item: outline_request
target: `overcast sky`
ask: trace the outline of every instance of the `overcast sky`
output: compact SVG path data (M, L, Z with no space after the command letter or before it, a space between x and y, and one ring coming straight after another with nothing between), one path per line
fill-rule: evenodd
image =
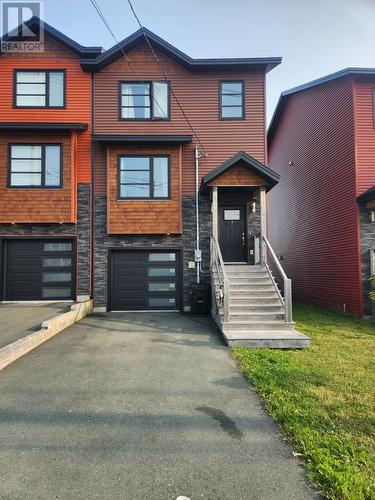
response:
M268 74L267 91L268 120L271 116L281 91L349 66L364 67L375 67L375 0L133 0L133 4L143 24L152 31L192 57L237 57L282 56L283 63ZM90 0L45 0L45 18L47 22L82 44L101 45L107 49L115 43L91 5ZM118 39L124 38L135 31L138 27L126 0L97 0Z

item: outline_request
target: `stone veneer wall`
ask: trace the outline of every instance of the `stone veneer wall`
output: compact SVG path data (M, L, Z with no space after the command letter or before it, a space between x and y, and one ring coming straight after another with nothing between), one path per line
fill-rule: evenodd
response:
M45 236L47 239L50 235L55 236L68 237L77 236L77 295L81 295L90 296L90 186L87 184L78 184L77 211L77 225L71 224L17 224L13 225L7 224L0 224L0 238L3 236L9 237L13 235L18 236Z
M371 314L371 302L368 296L370 289L370 285L369 281L370 275L370 250L375 248L375 223L373 223L369 220L368 215L369 210L364 205L360 205L359 209L360 211L360 234L361 266L364 310L365 314Z
M107 201L105 197L95 197L95 237L94 276L94 307L106 307L108 298L108 248L137 247L179 246L183 247L183 264L184 308L190 307L190 288L196 277L196 269L188 269L188 261L194 261L194 252L196 240L195 197L186 195L183 199L183 235L108 235L106 227L106 213ZM211 205L207 196L200 196L200 234L202 254L202 282L209 281L209 248L212 231Z

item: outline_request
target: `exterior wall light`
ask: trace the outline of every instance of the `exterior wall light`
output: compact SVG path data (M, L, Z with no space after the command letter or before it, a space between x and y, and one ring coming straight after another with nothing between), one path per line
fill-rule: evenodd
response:
M252 201L250 205L250 211L251 213L255 213L256 211L256 201Z
M369 220L372 224L373 223L375 222L375 210L370 210L368 214Z

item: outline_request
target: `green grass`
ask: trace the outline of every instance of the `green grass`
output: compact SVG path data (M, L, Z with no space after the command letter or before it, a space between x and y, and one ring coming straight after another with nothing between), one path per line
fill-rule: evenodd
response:
M239 348L233 349L234 356L239 361L242 372L251 381L266 404L267 410L281 425L284 436L292 443L294 451L304 455L307 473L311 481L328 499L375 499L375 323L370 320L361 319L305 305L295 305L294 316L298 330L311 337L311 347L302 351Z

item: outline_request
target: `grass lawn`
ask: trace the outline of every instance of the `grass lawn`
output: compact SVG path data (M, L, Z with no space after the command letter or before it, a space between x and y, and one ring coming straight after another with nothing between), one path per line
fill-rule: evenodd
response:
M360 319L306 305L295 305L294 318L298 330L311 337L311 348L299 351L235 348L233 353L246 377L250 380L266 403L267 411L281 424L284 436L292 443L294 451L304 456L308 475L313 484L328 498L341 499L375 499L375 323L369 320Z

